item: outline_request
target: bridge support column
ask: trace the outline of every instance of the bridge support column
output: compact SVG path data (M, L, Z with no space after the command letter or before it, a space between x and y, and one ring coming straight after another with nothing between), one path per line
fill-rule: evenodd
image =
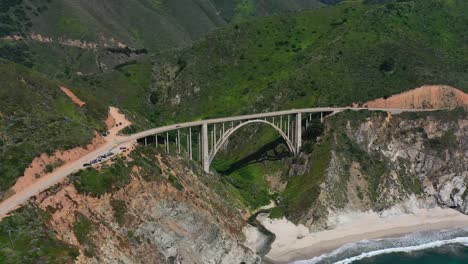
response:
M208 173L209 171L209 152L208 131L208 127L206 123L203 123L201 127L201 149L202 151L201 162L203 166L204 171Z
M297 155L300 151L302 144L302 116L300 112L296 114L295 134L295 143L296 153Z

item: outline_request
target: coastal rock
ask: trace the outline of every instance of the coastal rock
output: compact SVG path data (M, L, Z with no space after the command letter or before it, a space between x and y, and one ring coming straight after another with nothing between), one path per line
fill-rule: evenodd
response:
M34 203L51 214L51 227L58 235L60 239L79 248L81 253L76 263L123 263L127 264L146 263L206 263L235 264L244 263L249 264L262 263L262 259L243 244L245 239L242 230L246 223L243 213L229 204L229 199L220 197L207 182L211 184L217 180L207 178L215 175L207 175L198 170L193 171L186 162L168 157L156 157L153 162L163 170L160 180L145 181L142 170L134 167L131 182L123 188L100 197L95 197L78 193L72 183L65 183L52 190L42 193ZM78 239L75 227L84 218L91 227L86 239ZM120 201L121 215L116 217L114 201ZM176 177L182 186L172 184L163 178Z
M468 120L466 110L457 109L451 111L419 114L415 113L406 113L398 115L383 113L362 113L359 118L353 113L339 114L329 118L325 123L325 136L331 136L330 157L324 178L320 185L320 193L316 202L302 212L293 215L292 221L301 223L313 230L327 229L326 219L331 215L342 212L364 212L370 210L378 212L389 208L408 199L413 194L430 204L453 208L463 213L468 214L467 196L468 172ZM291 175L306 175L310 168L303 170L294 170ZM314 156L308 158L313 161Z

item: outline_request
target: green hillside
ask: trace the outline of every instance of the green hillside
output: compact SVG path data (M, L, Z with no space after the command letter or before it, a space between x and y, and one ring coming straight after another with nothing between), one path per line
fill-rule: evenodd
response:
M74 0L5 0L0 5L0 36L15 34L25 34L31 32L54 38L65 38L104 43L110 43L111 39L136 47L144 47L156 50L171 48L175 46L184 46L199 38L215 28L225 25L229 21L238 21L260 15L265 15L280 12L317 8L325 5L315 0L302 1L296 0L282 1L278 0L263 2L265 1L237 0L224 1L214 0L136 0L118 1L104 0L100 1Z
M6 190L14 184L17 178L22 175L26 167L30 164L34 157L38 156L42 153L52 154L56 150L65 150L76 146L85 145L90 142L94 135L92 130L103 128L104 124L100 120L104 120L106 113L106 107L100 105L90 96L81 97L87 102L87 106L81 109L77 106L59 89L59 85L44 76L24 67L4 60L0 60L0 71L2 75L0 79L0 134L0 197L4 195Z
M393 94L425 84L449 84L464 90L468 89L467 60L468 46L466 40L468 3L464 1L417 0L384 4L362 4L355 1L313 11L267 17L232 25L208 35L205 39L182 51L168 55L166 61L158 60L152 98L160 114L160 122L171 122L234 114L257 112L268 109L272 109L326 105L347 105Z

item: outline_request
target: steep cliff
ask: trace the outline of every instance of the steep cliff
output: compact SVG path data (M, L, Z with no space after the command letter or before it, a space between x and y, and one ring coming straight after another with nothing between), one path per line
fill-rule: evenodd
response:
M118 160L99 171L88 170L72 176L68 182L41 194L33 203L50 214L50 221L48 225L64 243L79 247L80 254L76 263L237 263L260 263L261 259L240 243L244 240L242 229L246 221L246 213L237 209L242 207L230 193L228 188L220 183L217 176L204 174L197 166L183 159L157 154L156 150L137 148L127 159L125 165ZM104 192L99 191L98 183L101 179L111 188ZM89 173L98 178L87 179Z
M437 204L456 209L463 213L468 213L467 203L468 165L468 121L467 112L461 109L430 113L407 113L396 115L383 113L345 112L329 118L325 123L325 131L313 147L310 154L303 153L291 166L289 170L290 179L281 204L277 212L281 209L291 219L310 227L319 229L327 228L327 217L336 212L365 211L369 210L380 211L407 199L412 195L424 199L429 206Z

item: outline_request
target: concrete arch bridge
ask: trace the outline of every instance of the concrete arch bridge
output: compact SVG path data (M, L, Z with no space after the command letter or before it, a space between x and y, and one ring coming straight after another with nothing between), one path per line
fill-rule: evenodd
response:
M240 129L251 124L265 124L275 129L284 140L290 152L295 155L299 153L302 145L302 132L307 129L314 117L319 118L323 122L324 117L328 115L332 115L345 110L353 110L382 111L397 114L404 112L413 112L434 111L434 109L427 110L417 109L394 109L372 108L336 108L327 107L323 108L310 108L271 112L204 120L175 124L147 130L128 136L125 141L135 140L147 146L152 145L158 146L163 143L168 153L170 149L170 138L175 144L176 151L180 153L182 149L186 151L188 158L192 159L196 158L202 164L204 171L209 172L210 166L216 155L233 134ZM194 146L196 149L194 153Z

